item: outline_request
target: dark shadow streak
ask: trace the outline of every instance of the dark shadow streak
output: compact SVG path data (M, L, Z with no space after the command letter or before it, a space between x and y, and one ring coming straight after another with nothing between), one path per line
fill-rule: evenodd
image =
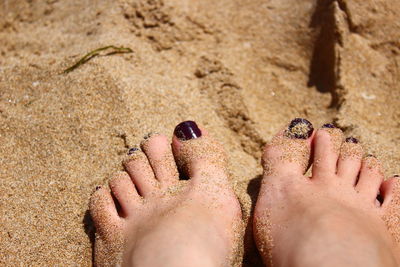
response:
M90 214L89 210L86 210L82 223L83 223L85 232L89 238L90 242L91 242L92 252L92 266L94 266L94 253L95 235L95 229L93 221Z
M308 84L309 87L315 86L318 91L324 93L330 92L332 95L332 99L330 107L334 107L337 106L338 98L336 94L336 73L335 68L336 64L335 49L336 38L334 13L332 7L333 0L317 0L316 7L311 19L310 25L309 26L318 32L314 45L312 57L310 64L310 70Z
M245 236L244 241L245 253L243 259L243 267L260 267L264 266L260 255L256 247L253 236L253 224L252 226L254 209L257 199L260 188L262 177L262 175L259 175L250 180L247 188L247 192L251 199L251 213L250 218L245 230Z

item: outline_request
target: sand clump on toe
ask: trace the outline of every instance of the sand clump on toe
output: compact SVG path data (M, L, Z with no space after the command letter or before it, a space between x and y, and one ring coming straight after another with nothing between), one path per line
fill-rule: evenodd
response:
M316 126L333 121L345 131L346 136L356 136L360 141L367 140L366 151L381 159L387 176L400 172L400 147L396 145L400 135L398 100L400 96L398 63L400 52L396 43L400 36L396 25L400 2L387 0L371 1L296 1L227 0L217 1L134 0L104 1L29 1L17 0L0 2L0 150L1 154L0 187L0 265L90 265L92 261L93 224L87 211L88 199L96 185L104 185L115 170L122 169L120 163L128 148L139 142L144 135L152 131L171 134L175 125L182 120L192 119L205 126L224 146L229 156L229 171L247 223L258 191L261 169L259 162L263 145L286 122L295 117L308 117ZM109 45L129 47L134 53L96 57L68 74L59 74L88 52ZM251 226L247 226L244 266L262 266L251 237ZM394 208L390 223L393 233L399 218L398 210Z

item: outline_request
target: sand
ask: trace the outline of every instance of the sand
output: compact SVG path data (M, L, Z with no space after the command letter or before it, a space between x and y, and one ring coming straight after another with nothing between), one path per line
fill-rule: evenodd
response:
M61 266L91 265L93 229L87 210L89 197L96 185L104 185L113 172L121 169L121 162L128 148L140 142L143 136L153 131L172 135L175 124L188 119L195 120L223 143L230 159L230 170L234 176L234 184L247 219L259 185L261 146L286 123L295 117L306 117L317 127L332 121L345 130L345 134L359 139L368 152L383 160L386 175L400 173L400 122L399 24L400 2L387 0L286 1L236 0L211 1L143 0L64 1L2 0L0 4L0 207L0 265ZM61 73L89 51L108 45L130 47L134 53L98 56L68 74ZM260 261L248 234L245 265L259 266Z

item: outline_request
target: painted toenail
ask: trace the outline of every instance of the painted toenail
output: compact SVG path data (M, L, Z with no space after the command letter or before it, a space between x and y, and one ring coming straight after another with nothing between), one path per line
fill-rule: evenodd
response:
M144 140L150 139L152 136L160 134L156 132L151 132L149 133L144 136L143 137Z
M400 177L400 175L397 175L397 174L392 177Z
M325 124L321 127L324 128L338 128L332 124L328 123L326 124Z
M127 153L128 155L132 155L133 154L137 151L139 151L139 148L135 147L133 147L129 149Z
M174 131L174 135L180 139L180 140L184 141L201 137L202 135L201 131L198 127L196 123L193 121L185 121L177 125Z
M285 131L285 136L291 138L304 139L308 139L312 134L314 129L312 124L308 120L301 118L295 118L295 119L291 121L288 127L288 130Z
M376 158L376 156L372 154L367 154L366 157L371 157Z
M99 186L96 186L95 191L97 191L101 189L103 187Z
M349 137L344 140L348 143L352 143L356 144L359 143L358 139L357 139L353 137Z

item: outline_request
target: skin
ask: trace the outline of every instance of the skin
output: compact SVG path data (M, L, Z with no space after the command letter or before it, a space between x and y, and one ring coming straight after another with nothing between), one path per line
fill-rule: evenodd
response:
M240 206L229 184L225 163L225 155L220 145L203 130L201 138L182 142L174 136L171 144L164 135L151 136L142 145L142 151L138 151L128 160L124 162L125 171L117 173L110 181L110 190L101 187L91 196L90 211L96 228L95 259L96 266L108 266L123 262L123 266L232 266L235 256L240 256L236 248L241 245L237 237L242 235ZM390 204L395 178L383 182L378 160L361 160L362 148L357 144L353 144L361 154L349 158L337 149L326 149L334 146L331 136L326 130L319 130L307 140L295 140L284 137L279 133L276 138L280 142L273 142L267 146L263 157L265 172L254 216L254 237L265 264L272 262L276 266L396 266L396 247L381 218ZM311 179L302 175L311 160L316 162ZM175 160L180 168L190 180L180 182ZM382 205L376 202L376 195L380 188L384 200ZM338 129L335 138L342 138L342 134ZM360 179L356 184L357 172L361 172Z
M110 182L110 190L122 208L119 215L108 189L102 188L98 190L92 196L90 208L97 232L97 238L95 246L95 261L98 266L111 266L118 252L109 257L111 248L118 246L122 252L122 260L126 266L230 266L236 254L235 250L238 244L236 238L242 222L240 205L230 186L225 169L225 155L221 146L209 137L203 129L203 136L197 140L181 141L174 136L172 146L164 135L153 135L142 144L142 151L137 151L130 160L124 162L126 172L118 172ZM174 158L180 163L190 180L186 182L180 181ZM206 151L214 151L210 156ZM97 203L108 203L101 206ZM130 237L126 241L122 237Z
M307 140L294 140L279 134L275 138L279 140L266 146L264 154L264 175L254 215L254 235L257 245L266 264L271 263L275 266L377 266L400 266L397 257L400 253L382 220L393 196L393 188L396 178L389 179L384 182L380 163L376 158L370 157L364 158L361 145L353 143L342 143L343 135L339 129L320 129ZM311 160L314 164L311 177L304 176L305 168ZM380 189L383 199L382 206L376 199ZM292 151L286 147L300 147L303 148ZM299 151L306 152L300 156ZM266 220L270 224L265 226Z

